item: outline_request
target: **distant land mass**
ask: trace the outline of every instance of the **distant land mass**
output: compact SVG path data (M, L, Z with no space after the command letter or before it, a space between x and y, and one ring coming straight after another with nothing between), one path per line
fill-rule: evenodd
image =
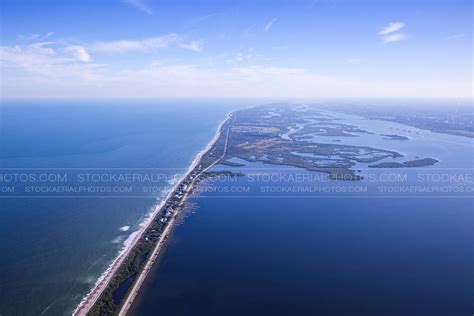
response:
M326 112L321 111L318 107L298 104L272 104L238 111L234 115L229 134L228 145L224 164L232 165L231 158L239 158L251 162L259 161L267 164L284 165L292 166L312 171L328 173L331 179L346 180L360 180L361 176L357 175L353 167L358 163L374 163L387 158L400 158L404 155L394 151L367 146L361 146L338 144L340 139L332 140L333 143L320 142L321 137L358 137L363 134L374 135L374 133L349 124L343 124ZM384 162L370 167L386 168L403 167L422 167L434 164L438 160L430 158L426 158L404 162ZM408 141L408 137L398 135L383 134L384 139L403 141Z
M296 103L280 103L259 106L240 110L230 113L206 148L200 152L186 173L170 192L163 203L154 210L153 215L126 250L114 262L111 267L76 309L75 315L122 315L127 312L167 239L177 215L184 209L188 197L192 195L201 181L209 177L244 174L224 171L215 172L210 169L217 164L239 167L244 165L231 159L238 158L248 162L260 162L266 164L290 166L327 174L331 180L361 180L362 176L357 174L356 165L378 163L368 166L375 168L422 167L434 164L438 160L431 158L426 158L403 162L383 162L384 159L400 159L404 156L396 151L368 146L342 144L341 139L356 139L362 136L377 137L381 136L354 125L342 123L333 113L322 110L314 106ZM405 137L386 134L384 139L396 141L406 141Z
M347 113L351 113L363 116L368 118L395 122L423 129L429 130L433 132L443 133L474 138L474 111L472 102L466 102L458 104L454 101L421 102L407 101L407 105L399 105L403 101L393 102L382 102L383 104L372 105L373 101L366 102L352 102L350 105L343 102L336 104L329 102L321 107L335 110L339 109Z

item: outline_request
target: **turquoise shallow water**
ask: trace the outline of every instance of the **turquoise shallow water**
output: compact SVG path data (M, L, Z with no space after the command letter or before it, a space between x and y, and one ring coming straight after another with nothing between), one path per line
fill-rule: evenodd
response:
M410 141L385 141L371 135L343 140L402 152L407 157L436 157L441 161L435 166L419 169L369 169L366 164L356 165L366 180L345 182L327 180L325 175L287 167L253 163L244 168L223 166L216 168L245 172L245 177L215 180L203 186L203 193L192 198L194 204L183 224L177 227L162 257L154 267L131 311L133 315L284 315L441 315L470 315L473 309L474 282L473 239L474 223L473 174L474 160L472 139L434 133L403 127L412 131ZM399 124L355 118L343 115L344 122L363 123L365 128L380 133L400 127ZM414 191L402 191L412 187Z
M144 183L135 180L128 184L134 189L133 193L115 194L91 193L25 193L26 184L20 179L12 180L12 174L32 174L38 177L40 173L67 174L69 184L78 184L77 173L115 174L120 173L158 174L167 176L146 184L161 189L169 187L175 175L184 172L199 151L208 143L225 114L238 106L238 102L180 102L176 101L142 102L44 102L3 103L0 108L0 165L2 176L0 187L5 188L15 187L17 192L2 192L0 200L0 315L30 315L42 313L48 315L69 314L120 250L129 236L139 228L139 224L162 195L162 191L143 193ZM40 186L51 187L56 183L46 182ZM90 181L82 184L88 186L97 183Z

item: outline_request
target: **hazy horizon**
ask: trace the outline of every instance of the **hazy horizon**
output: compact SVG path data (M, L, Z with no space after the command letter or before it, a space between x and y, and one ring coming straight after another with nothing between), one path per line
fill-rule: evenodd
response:
M313 98L448 98L472 99L472 3L468 1L371 1L360 3L345 1L217 1L209 0L190 3L183 1L133 0L65 2L58 1L2 0L2 31L0 52L1 94L2 99L23 98L48 98L63 99L86 98L199 98L270 98L274 99Z
M473 239L474 163L473 0L0 0L0 285L0 315L202 315L451 316L469 315L474 309Z

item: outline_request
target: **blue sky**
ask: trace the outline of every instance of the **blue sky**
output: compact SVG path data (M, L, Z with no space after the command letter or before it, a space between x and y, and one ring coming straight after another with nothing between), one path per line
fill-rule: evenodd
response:
M1 90L3 98L71 98L86 97L90 98L231 97L294 97L299 98L322 97L441 97L472 98L472 32L473 14L471 1L415 1L270 0L240 1L228 0L117 0L47 1L3 0L1 6Z

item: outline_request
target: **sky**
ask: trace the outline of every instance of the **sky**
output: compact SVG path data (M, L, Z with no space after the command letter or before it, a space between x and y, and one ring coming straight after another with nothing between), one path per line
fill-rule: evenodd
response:
M0 89L2 99L19 98L282 98L318 98L322 97L349 98L473 98L473 8L472 1L452 0L252 0L1 0L0 5Z

